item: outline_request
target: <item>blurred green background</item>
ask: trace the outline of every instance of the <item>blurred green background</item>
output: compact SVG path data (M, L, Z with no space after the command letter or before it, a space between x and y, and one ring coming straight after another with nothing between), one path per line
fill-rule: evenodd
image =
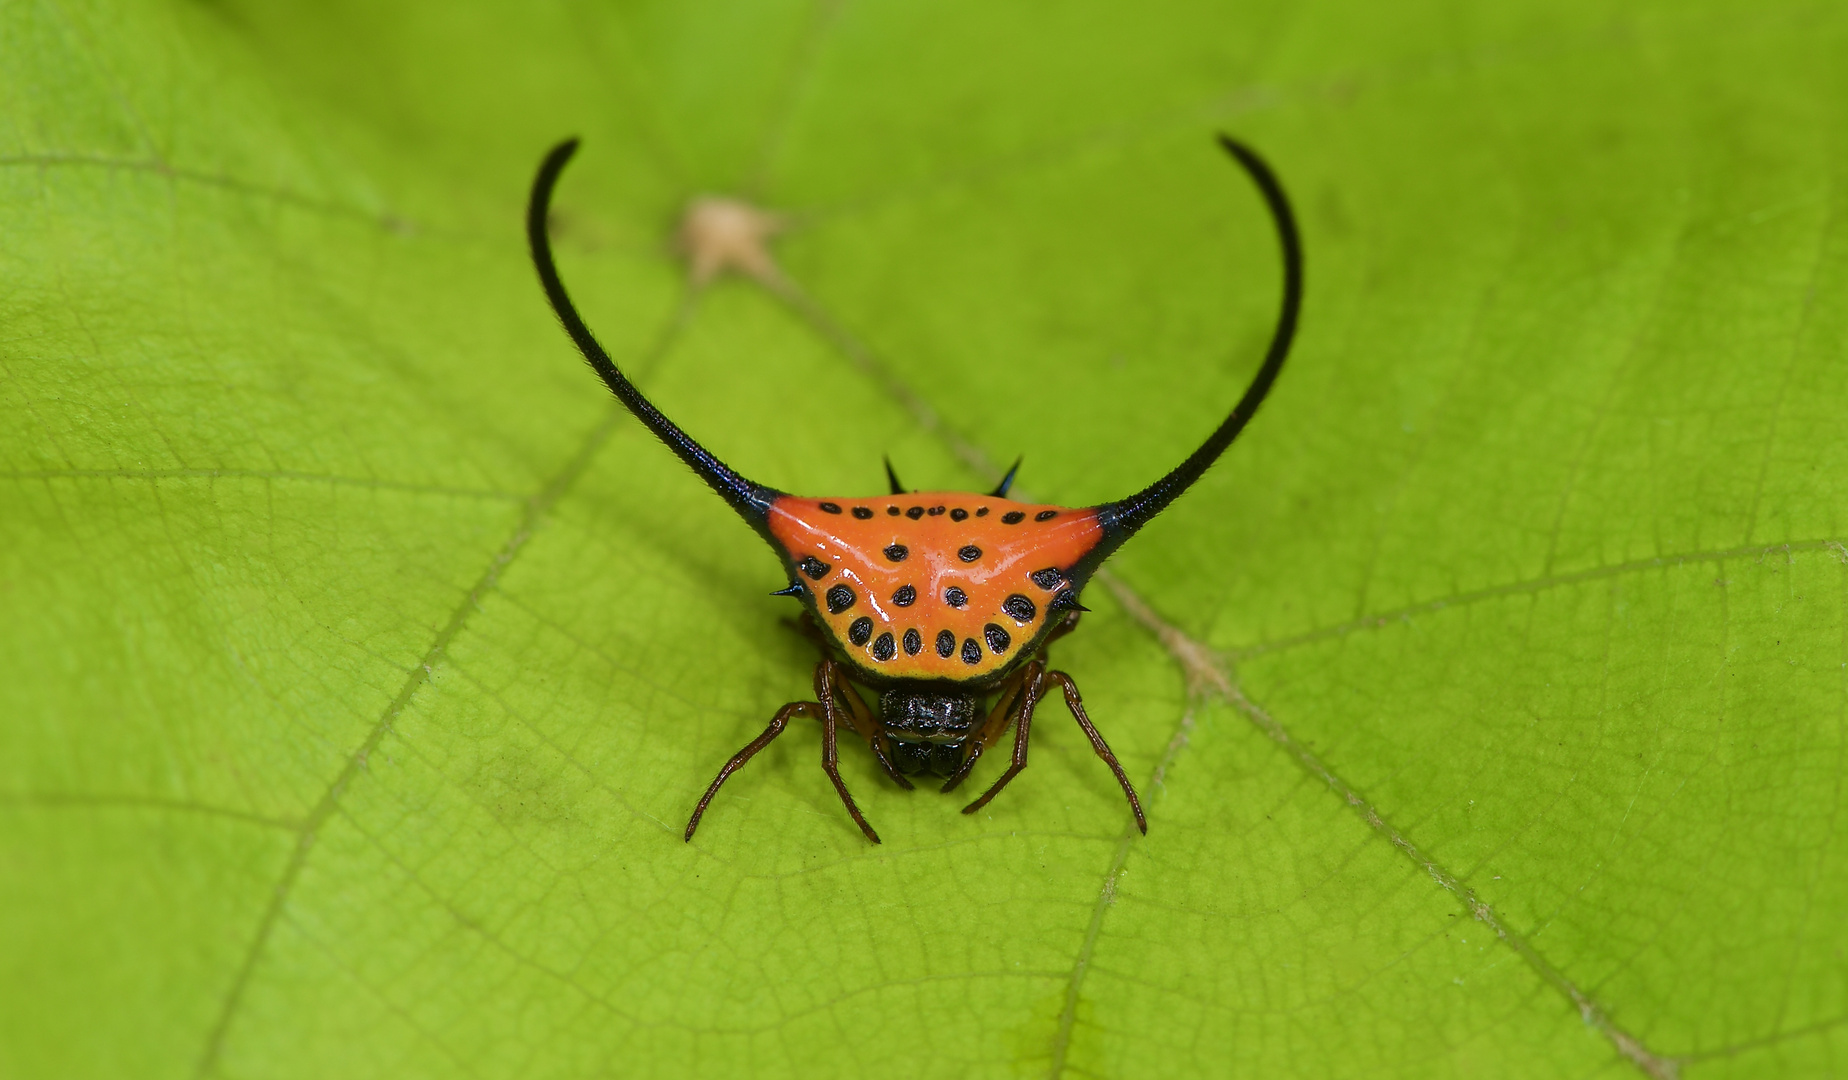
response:
M1848 737L1848 393L1841 197L1848 16L1839 3L1163 4L415 4L6 1L0 27L0 1075L21 1077L1132 1076L1826 1076L1848 1061L1848 857L1840 824ZM1078 506L1124 495L1167 468L1212 427L1255 367L1277 298L1276 244L1251 188L1211 142L1223 129L1263 150L1299 203L1310 284L1299 350L1263 413L1218 469L1122 552L1058 655L1149 802L1150 835L1135 836L1111 779L1060 715L1036 725L1034 765L980 816L930 792L899 793L852 747L845 773L886 844L865 844L817 769L817 733L800 726L732 781L689 846L678 831L716 766L808 685L811 659L763 546L600 391L544 308L521 244L520 209L539 154L566 134L585 142L558 195L559 259L593 326L665 410L749 476L795 493L877 493L886 452L913 486L979 488L1018 453L1031 497ZM733 194L788 216L775 252L801 302L735 276L695 293L670 240L681 208L699 193Z

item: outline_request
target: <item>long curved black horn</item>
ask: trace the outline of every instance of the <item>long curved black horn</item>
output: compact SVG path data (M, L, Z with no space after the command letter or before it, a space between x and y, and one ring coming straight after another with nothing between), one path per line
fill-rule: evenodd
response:
M780 492L753 482L736 473L664 415L622 374L577 312L557 272L549 242L547 219L552 193L559 176L579 145L574 137L558 144L545 156L534 181L527 214L527 230L533 260L551 307L587 362L620 401L722 497L757 532L768 540L768 508Z
M1172 471L1131 497L1096 508L1106 536L1084 561L1081 573L1094 567L1189 488L1213 464L1242 431L1269 392L1288 355L1296 327L1303 291L1303 260L1297 226L1287 197L1273 171L1252 149L1222 134L1218 141L1247 172L1263 196L1278 232L1283 262L1283 292L1280 312L1264 362L1228 416L1200 447Z

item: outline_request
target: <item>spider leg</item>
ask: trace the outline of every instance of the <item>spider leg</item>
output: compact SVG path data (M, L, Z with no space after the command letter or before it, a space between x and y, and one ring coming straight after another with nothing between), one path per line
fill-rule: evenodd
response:
M1042 656L1044 651L1051 643L1075 630L1083 613L1082 609L1068 610L1063 620L1048 632L1047 636L1041 645Z
M825 657L829 655L828 641L808 610L804 607L796 617L781 620L783 624L811 641Z
M846 722L869 739L881 761L896 777L896 771L882 753L876 739L878 732L863 701L840 673L834 661L824 658L817 665L814 677L815 690L821 701L800 701L787 704L777 712L765 731L731 757L704 793L689 821L683 839L690 842L705 811L725 781L784 731L791 717L801 715L821 720L823 730L823 766L847 810L866 836L874 843L881 842L855 804L838 771L837 729L843 718L837 708L837 702L846 702Z
M825 657L818 666L816 677L818 697L828 701L830 694L846 705L846 720L855 731L866 739L876 758L891 778L903 789L911 790L914 784L896 768L891 759L885 736L873 718L871 712L858 690L847 677L845 666Z
M823 735L822 758L823 766L845 807L868 839L877 845L881 840L859 810L840 775L838 767L837 730L840 721L832 693L825 693L821 704ZM825 659L817 667L816 680L817 690L831 689L826 685L831 673L827 670L833 662Z
M1027 678L1023 679L1015 729L1015 737L1011 762L1008 768L983 795L962 809L964 814L973 814L992 800L1027 765L1029 732L1034 711L1040 699L1046 681L1042 664L1036 659L1025 670L1029 673Z
M731 757L705 791L689 821L684 834L685 841L690 842L705 811L723 783L735 772L784 731L791 716L800 715L821 718L821 705L816 702L802 701L787 704L776 713L765 731Z
M963 782L972 771L981 755L999 741L1013 719L1012 711L1026 679L1041 663L1035 660L1000 684L999 695L992 710L975 731L975 738L964 760L955 772L939 790L945 793L952 791Z
M1045 680L1060 685L1069 710L1090 741L1094 751L1111 769L1125 794L1141 831L1145 836L1148 830L1145 816L1136 793L1115 756L1084 710L1078 690L1072 679L1065 672L1053 671L1048 673Z

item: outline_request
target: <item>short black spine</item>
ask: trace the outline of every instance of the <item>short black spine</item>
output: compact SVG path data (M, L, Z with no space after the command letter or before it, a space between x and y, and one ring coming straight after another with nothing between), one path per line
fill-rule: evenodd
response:
M1005 498L1011 488L1024 457L1019 457L989 495L995 498Z

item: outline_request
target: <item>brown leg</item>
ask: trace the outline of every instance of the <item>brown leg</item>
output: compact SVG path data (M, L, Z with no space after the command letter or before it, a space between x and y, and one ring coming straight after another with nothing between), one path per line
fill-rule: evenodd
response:
M868 839L875 844L882 842L864 817L853 800L838 770L837 731L839 720L838 713L832 701L825 697L822 706L823 741L822 754L823 766L845 807ZM826 676L819 668L816 677L819 686ZM823 665L831 663L824 659Z
M914 786L892 763L884 736L859 693L846 676L844 666L825 657L818 665L816 673L817 696L827 701L831 695L846 706L845 719L854 730L866 739L876 758L891 778L904 789L911 790Z
M1110 767L1126 796L1134 814L1140 831L1146 835L1147 823L1137 795L1115 756L1084 711L1078 690L1071 678L1064 672L1054 671L1047 674L1046 681L1058 684L1061 688L1067 705L1074 718L1090 740L1093 750Z
M819 718L823 715L820 703L803 701L787 704L777 712L765 731L739 751L725 764L703 795L691 817L683 838L690 843L703 814L721 786L729 777L784 731L791 716L801 715Z
M783 623L811 641L825 657L829 654L829 645L827 639L806 608L803 608L797 617L782 619Z
M1041 645L1042 660L1044 657L1044 651L1051 643L1075 630L1079 622L1082 610L1069 610L1063 620L1049 632L1045 640Z
M1012 710L1030 673L1032 678L1037 679L1041 663L1036 659L1002 683L995 705L975 733L975 738L964 760L955 772L939 790L945 793L952 791L966 779L983 753L997 743L1013 719Z
M941 789L947 794L964 780L983 753L997 743L1013 717L1003 712L1014 703L1014 696L1027 681L1037 686L1045 665L1045 647L1076 628L1081 612L1074 610L1069 612L1051 632L1041 646L1041 654L1006 683L1002 683L1002 692L993 711L984 722L979 739L959 769ZM977 804L985 803L997 793L1001 786L1024 766L1025 749L1016 751L1017 762L1010 770ZM1029 722L1033 705L1024 703L1024 698L1022 703ZM1036 704L1041 691L1037 688L1031 696Z
M684 837L689 843L707 807L726 780L785 730L790 717L799 715L820 719L823 729L823 766L846 808L867 837L874 843L881 842L855 804L838 771L837 728L842 720L867 737L886 768L909 787L881 752L876 738L878 731L863 701L838 670L839 665L825 657L818 663L813 679L819 700L790 703L778 711L764 732L735 754L725 765L703 795L689 821ZM838 702L846 702L846 710L838 708Z
M1045 681L1041 664L1037 660L1028 666L1032 677L1023 681L1015 728L1015 739L1010 766L984 794L963 809L964 814L973 814L992 800L1027 764L1029 734L1033 713L1043 690Z

